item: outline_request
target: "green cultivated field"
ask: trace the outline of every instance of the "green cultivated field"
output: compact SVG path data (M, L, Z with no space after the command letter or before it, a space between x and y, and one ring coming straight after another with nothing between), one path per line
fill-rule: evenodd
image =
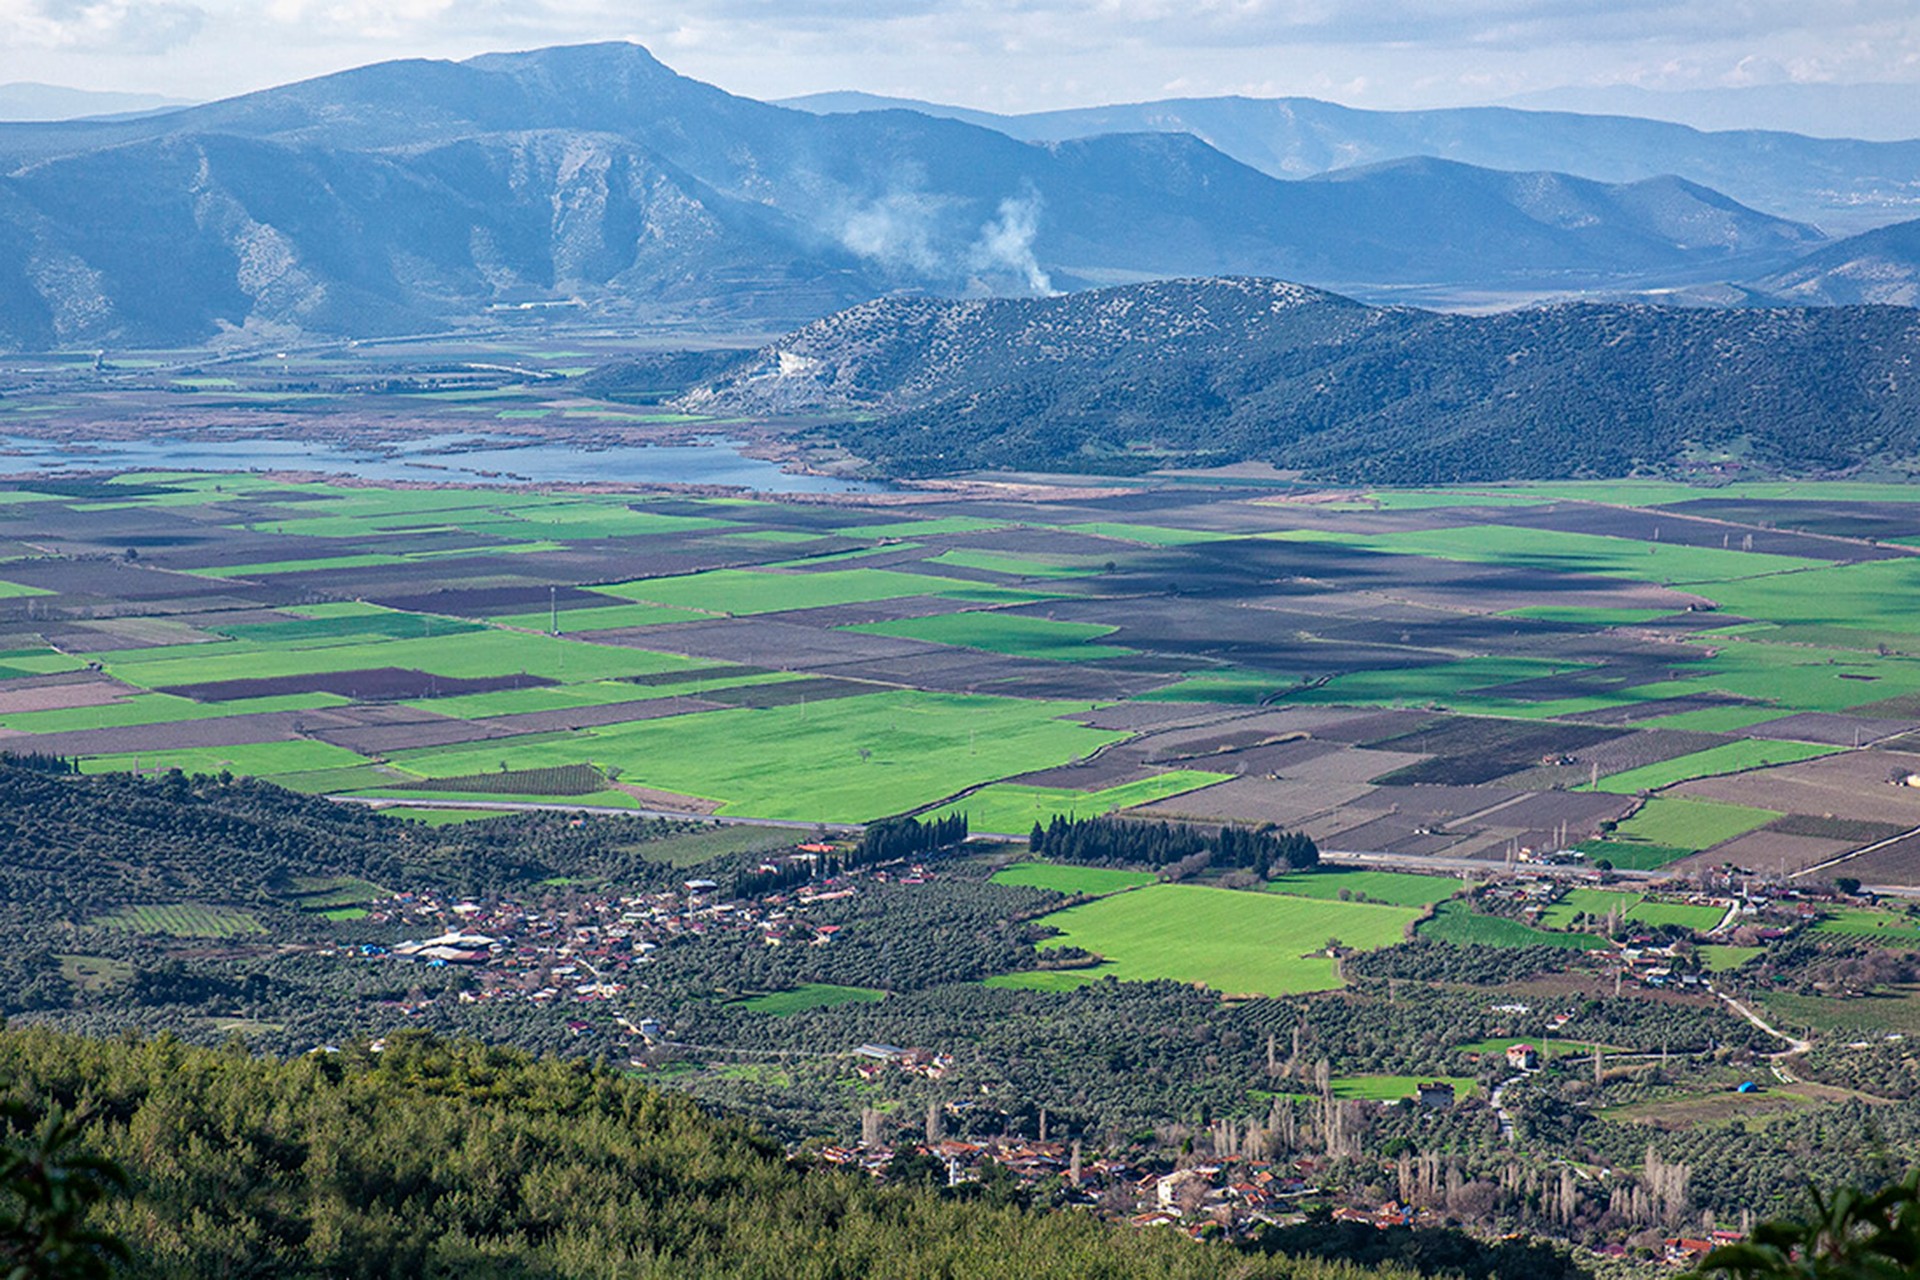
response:
M928 563L941 566L951 565L1020 577L1068 578L1101 572L1103 564L1084 557L1069 557L1017 556L997 552L962 548L950 550L930 558Z
M1641 842L1666 849L1704 850L1765 825L1781 816L1776 812L1683 797L1653 797L1641 809L1619 824L1607 848L1618 848L1622 842ZM1617 866L1632 865L1608 853Z
M123 651L102 656L111 674L148 688L392 667L423 670L446 678L534 675L566 682L655 674L695 665L686 658L495 628L452 635L338 645L312 649L279 648L243 641Z
M1051 661L1092 661L1127 656L1134 650L1091 642L1118 630L1113 626L1087 623L1062 622L999 611L971 611L848 627L851 631L913 639Z
M1006 527L1008 522L967 516L948 516L887 523L855 525L833 530L837 536L863 539L890 540L992 531Z
M1760 997L1769 1017L1785 1029L1806 1029L1815 1033L1864 1031L1875 1033L1896 1032L1910 1037L1920 1035L1920 990L1909 984L1883 988L1867 995L1850 997L1804 996L1786 992L1769 992Z
M1541 925L1550 929L1568 929L1573 927L1581 915L1603 919L1617 909L1624 915L1642 901L1640 894L1582 888L1573 888L1543 911L1540 918Z
M1331 959L1321 953L1332 938L1353 949L1374 949L1399 942L1418 913L1406 908L1316 900L1188 885L1156 885L1115 895L1046 916L1041 922L1062 932L1043 946L1073 945L1106 957L1111 975L1128 980L1167 979L1202 984L1226 993L1281 995L1333 989L1340 985Z
M730 854L766 851L791 847L796 833L789 829L728 824L649 841L639 847L649 861L680 867L698 866Z
M1599 781L1598 790L1628 795L1643 791L1654 791L1691 779L1741 772L1762 767L1796 762L1834 753L1842 748L1811 744L1776 742L1755 739L1732 743L1604 777Z
M1650 925L1678 924L1697 931L1712 929L1726 914L1720 908L1647 900L1638 893L1578 888L1569 891L1542 913L1541 924L1548 929L1570 929L1582 914L1594 920L1603 920L1617 908L1624 920Z
M605 606L592 606L561 611L556 614L549 611L536 611L492 617L489 621L501 626L544 632L557 623L560 634L575 634L603 630L673 624L700 620L712 615L696 610L672 608L648 604L610 603Z
M1758 946L1708 945L1695 948L1710 972L1718 973L1727 972L1738 968L1764 952L1765 948Z
M1339 900L1343 895L1372 902L1403 906L1423 906L1450 898L1461 890L1463 882L1448 877L1380 871L1322 868L1311 871L1282 875L1268 882L1267 889L1272 892L1298 897Z
M520 775L595 766L608 784L569 803L637 809L634 786L713 803L724 813L822 821L962 809L977 831L1021 836L1037 821L1144 806L1257 821L1268 793L1280 817L1317 789L1303 777L1251 778L1230 797L1202 790L1233 775L1187 767L1090 792L1005 781L1081 758L1128 735L1067 720L1098 708L1120 725L1160 719L1113 704L1195 702L1194 723L1218 716L1224 742L1236 708L1407 706L1535 722L1681 697L1708 701L1631 727L1729 732L1791 714L1877 705L1892 720L1920 717L1920 557L1837 565L1804 553L1850 554L1844 542L1800 542L1793 528L1888 541L1917 536L1896 513L1846 503L1915 503L1920 487L1789 484L1699 488L1655 482L1417 488L1303 503L1253 481L1210 497L1148 478L1064 508L1010 496L983 508L929 495L926 508L844 505L470 484L398 489L239 475L152 472L0 495L14 565L0 582L0 728L23 735L88 733L54 745L92 770L166 767L260 775L305 792L400 799L436 809L427 780L471 776L471 786L534 787ZM1583 851L1624 868L1657 868L1765 824L1775 813L1662 794ZM1658 751L1623 750L1606 792L1660 791L1684 780L1822 755L1829 746L1747 740L1645 765ZM388 678L219 703L155 691L233 679L311 679L392 667L521 687L381 703L416 686ZM1292 612L1269 597L1274 574L1246 574L1246 596L1182 588L1264 559L1339 583L1349 568L1383 588ZM1274 897L1337 903L1339 895L1418 907L1454 891L1451 879L1328 873L1282 879ZM1514 567L1542 586L1489 601L1379 606L1465 564ZM548 394L482 388L409 398L426 413L576 413ZM1703 547L1617 534L1653 525L1619 508L1701 500L1750 505L1709 530L1676 514L1663 526ZM328 745L343 722L292 717L340 709L371 720L407 712L421 731L370 733L365 753ZM1337 731L1311 728L1343 790L1376 776ZM921 658L835 661L869 642L854 631L939 645ZM1269 611L1288 656L1211 639ZM1467 919L1450 908L1434 926L1534 942L1524 925ZM804 701L773 665L817 666L839 683ZM1707 910L1638 903L1631 918L1695 924ZM78 547L66 576L48 573L37 530L57 527L45 545ZM460 728L439 722L573 711L518 726ZM1502 617L1471 649L1454 638L1460 618ZM1644 661L1638 627L1665 631L1659 662ZM1205 767L1213 747L1142 757ZM1675 616L1704 595L1725 610L1722 619ZM1541 766L1538 786L1576 786L1587 779ZM1539 657L1585 630L1577 661ZM206 723L265 712L293 715L240 728ZM24 677L74 672L75 694ZM287 739L242 746L205 745L260 735ZM225 389L201 387L195 403L225 402ZM229 581L287 575L263 590ZM1748 527L1761 551L1736 550Z
M1229 539L1234 535L1198 530L1152 526L1119 522L1096 521L1060 526L1066 531L1159 547L1176 547Z
M1828 562L1715 548L1654 543L1610 536L1487 524L1473 524L1449 528L1370 535L1301 531L1272 535L1286 540L1328 542L1395 555L1417 555L1451 560L1521 566L1551 571L1678 585L1725 582L1786 571L1820 568Z
M1480 1092L1477 1082L1470 1077L1426 1076L1359 1075L1335 1077L1330 1081L1331 1092L1337 1099L1390 1102L1416 1096L1420 1084L1438 1081L1452 1085L1455 1091L1456 1100L1463 1100Z
M1226 775L1189 770L1178 770L1092 792L1006 783L989 785L941 809L939 814L966 813L971 831L1025 837L1036 822L1044 826L1056 817L1092 817L1170 799L1228 779Z
M892 691L820 704L709 712L558 735L541 735L538 742L506 739L459 747L395 754L394 764L427 777L453 777L497 770L504 761L511 770L558 767L583 761L620 768L622 782L721 802L724 814L783 819L857 821L913 810L973 783L1065 763L1121 736L1055 718L1074 707L1012 698Z
M299 740L210 748L188 748L88 757L82 763L82 772L95 773L127 771L137 766L144 771L179 769L184 772L216 774L225 769L237 775L267 776L354 767L363 764L362 757L344 748L317 741Z
M1016 864L1002 869L993 875L992 882L997 884L1043 888L1070 895L1102 895L1153 884L1157 878L1150 874L1105 868L1029 862Z
M739 1007L776 1016L787 1016L811 1010L829 1008L852 1003L876 1003L886 998L884 991L860 987L810 983L795 988L756 996L737 1002Z
M1477 700L1462 696L1517 681L1539 679L1581 669L1578 665L1524 657L1481 657L1440 664L1357 672L1335 678L1328 684L1289 695L1286 701L1322 705L1354 704L1407 705L1445 703L1465 710L1496 707L1524 714L1526 707L1509 708L1505 700L1485 697Z
M739 570L716 570L684 576L643 580L595 588L601 593L644 602L717 614L748 615L945 593L950 590L972 588L978 584L882 569L855 568L807 572L778 572Z
M1677 925L1699 932L1705 932L1716 927L1727 914L1723 909L1711 906L1651 901L1644 901L1628 912L1628 919L1648 926Z
M1813 927L1814 932L1845 936L1900 948L1920 948L1920 919L1893 912L1854 908L1838 908L1827 911Z
M163 904L159 905L133 905L94 920L94 924L134 933L167 935L188 938L217 938L262 933L264 929L251 913L239 909L195 904Z
M1591 935L1553 932L1535 928L1509 918L1474 913L1463 903L1447 902L1438 906L1433 917L1420 926L1419 936L1462 944L1507 947L1550 946L1571 949L1601 949L1608 946L1607 942Z

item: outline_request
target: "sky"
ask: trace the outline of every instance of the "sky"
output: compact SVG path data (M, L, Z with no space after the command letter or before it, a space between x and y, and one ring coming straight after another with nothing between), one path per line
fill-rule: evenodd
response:
M205 100L395 57L459 58L487 51L611 39L636 40L681 72L763 100L845 87L1012 112L1182 95L1311 96L1379 108L1465 105L1571 85L1630 85L1659 90L1798 83L1909 82L1920 92L1920 3L1915 0L642 0L0 0L0 83L18 80Z

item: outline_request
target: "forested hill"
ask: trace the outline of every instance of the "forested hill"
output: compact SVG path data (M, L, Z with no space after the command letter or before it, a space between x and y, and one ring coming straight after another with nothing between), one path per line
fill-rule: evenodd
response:
M953 302L920 298L878 300L818 321L779 341L683 399L702 413L800 413L828 419L827 435L891 475L930 475L984 468L1114 470L1258 460L1336 480L1414 483L1619 475L1723 458L1789 473L1823 473L1920 455L1920 387L1910 375L1920 351L1920 311L1891 307L1701 310L1617 304L1567 304L1478 317L1372 306L1279 280L1219 278L1150 283L1048 298Z
M63 1156L104 1156L126 1171L130 1185L102 1200L89 1223L126 1244L131 1261L116 1274L142 1276L443 1276L716 1280L730 1278L913 1280L942 1275L997 1280L1234 1280L1351 1278L1357 1269L1191 1243L1173 1232L1117 1229L1078 1212L1030 1211L995 1202L978 1183L966 1195L877 1185L865 1174L803 1169L741 1122L709 1117L689 1099L657 1092L604 1069L401 1034L377 1053L361 1048L281 1062L161 1041L93 1041L33 1030L0 1031L0 1096L26 1104L16 1123L30 1129L56 1107L81 1105L80 1142ZM0 1247L12 1239L0 1218Z
M131 903L189 900L252 910L297 910L300 890L317 879L346 878L430 888L457 895L495 891L557 877L617 875L636 885L664 875L635 850L677 825L663 820L571 827L565 814L528 813L511 819L511 840L499 825L486 834L457 827L434 828L299 793L253 779L170 773L151 778L125 774L75 775L44 772L0 753L0 928L10 919L80 924Z

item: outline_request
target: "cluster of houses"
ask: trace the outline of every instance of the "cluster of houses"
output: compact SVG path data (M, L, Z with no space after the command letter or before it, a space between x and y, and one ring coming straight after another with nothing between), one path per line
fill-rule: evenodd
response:
M649 963L657 951L677 939L723 934L747 935L770 947L829 945L839 926L808 920L808 907L857 895L859 872L748 900L732 899L713 879L689 878L677 889L631 895L583 893L569 895L563 903L532 905L518 899L446 900L428 892L400 893L372 908L366 923L421 929L420 935L389 946L364 944L345 950L361 958L466 969L474 980L457 997L463 1002L589 1003L614 1000L627 990L633 968ZM867 876L925 878L922 868L871 873ZM894 1065L917 1071L935 1069L911 1058ZM624 1016L613 1021L637 1035Z
M991 1164L1027 1188L1055 1187L1065 1203L1128 1221L1138 1227L1169 1227L1197 1237L1246 1234L1265 1224L1299 1220L1298 1202L1321 1194L1316 1178L1321 1162L1311 1156L1289 1164L1261 1160L1169 1166L1164 1162L1134 1162L1114 1157L1084 1158L1079 1143L1002 1138L975 1141L937 1140L909 1148L941 1161L951 1187L982 1180ZM826 1163L863 1170L882 1178L899 1152L895 1147L875 1146L826 1146L816 1153ZM1411 1222L1410 1213L1391 1205L1395 1222Z
M880 1043L868 1043L857 1047L852 1054L857 1060L855 1070L863 1081L873 1082L891 1071L931 1080L944 1079L954 1064L953 1055L919 1048L902 1048Z

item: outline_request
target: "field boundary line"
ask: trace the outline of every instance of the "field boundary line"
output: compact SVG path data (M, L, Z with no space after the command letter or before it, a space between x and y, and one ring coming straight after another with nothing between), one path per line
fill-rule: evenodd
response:
M1920 826L1837 856L1791 873L1786 877L1790 880L1804 877L1920 834Z

